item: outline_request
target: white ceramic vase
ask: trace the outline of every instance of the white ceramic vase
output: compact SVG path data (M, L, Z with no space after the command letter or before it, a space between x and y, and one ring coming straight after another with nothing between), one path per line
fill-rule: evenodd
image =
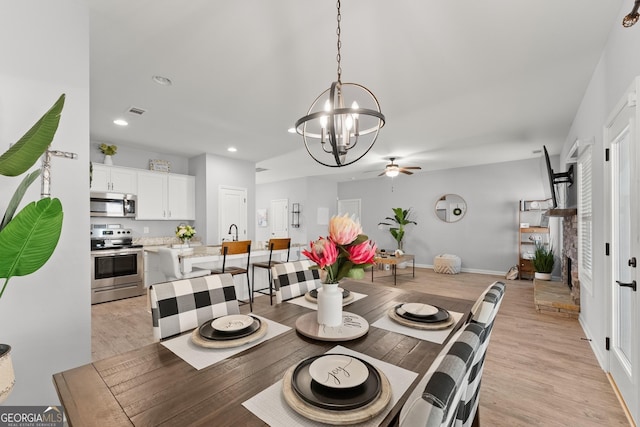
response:
M317 320L318 324L330 327L340 326L343 322L342 313L342 305L343 299L342 292L339 291L338 284L324 284L323 282L322 288L318 289L317 300Z
M107 165L113 165L112 155L105 155L104 158L104 164Z
M535 272L535 278L539 280L550 281L552 276L551 273L545 273Z

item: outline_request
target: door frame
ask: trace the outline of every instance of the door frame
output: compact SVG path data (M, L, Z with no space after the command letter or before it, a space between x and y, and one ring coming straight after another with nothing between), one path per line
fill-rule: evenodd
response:
M224 236L228 235L226 227L227 226L222 224L222 212L223 190L227 190L238 191L243 193L244 201L245 208L243 213L244 227L244 234L239 228L238 232L239 240L248 239L248 202L247 198L248 192L247 188L230 186L228 185L219 185L218 192L218 205L217 209L218 215L218 241L220 241Z
M629 416L633 417L636 424L640 415L640 405L638 401L640 393L636 387L631 386L632 396L624 396L614 376L615 364L617 363L615 351L615 315L613 306L615 292L615 266L618 261L615 251L616 229L614 221L615 215L613 211L614 205L613 157L614 152L612 143L624 128L611 130L613 125L626 108L632 107L630 128L631 136L630 143L635 146L635 158L631 159L631 185L635 187L630 190L637 190L640 186L638 179L640 172L640 109L637 104L637 96L640 92L640 77L636 77L631 85L609 115L603 127L603 146L608 152L609 160L605 162L604 170L605 186L605 204L604 220L605 240L611 248L610 256L605 260L604 277L606 313L605 325L608 338L610 342L605 360L605 369L620 397L626 404ZM635 335L631 337L632 355L632 381L640 379L640 337L637 329ZM632 294L635 298L635 309L631 314L630 322L638 327L640 305L638 296L636 292ZM632 243L631 251L636 251L635 256L640 258L640 245ZM638 208L637 198L632 198L631 213ZM640 274L639 266L632 276L638 278ZM640 230L636 230L636 240L640 234ZM633 242L634 236L631 236Z

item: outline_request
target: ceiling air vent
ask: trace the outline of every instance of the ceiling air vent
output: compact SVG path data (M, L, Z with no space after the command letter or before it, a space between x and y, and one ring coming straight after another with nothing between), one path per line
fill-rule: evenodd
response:
M146 110L136 107L132 106L126 111L129 113L137 115L143 115L146 111Z
M256 173L259 172L267 171L269 169L258 167L256 167L255 171Z

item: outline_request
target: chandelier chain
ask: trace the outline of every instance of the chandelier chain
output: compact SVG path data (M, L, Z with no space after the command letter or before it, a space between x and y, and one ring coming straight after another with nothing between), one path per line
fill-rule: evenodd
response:
M341 25L340 27L341 19L341 15L340 10L341 4L340 0L337 0L337 28L336 32L337 36L337 54L336 58L337 62L337 81L341 83L341 71L342 73L341 64Z

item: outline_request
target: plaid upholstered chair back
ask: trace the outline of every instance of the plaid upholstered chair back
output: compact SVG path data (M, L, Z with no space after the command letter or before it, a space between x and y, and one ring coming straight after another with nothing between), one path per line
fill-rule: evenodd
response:
M466 392L470 372L475 355L480 347L484 328L475 324L468 324L454 334L436 358L428 371L412 392L401 411L399 421L400 427L443 427L452 425L459 407Z
M155 284L150 287L150 293L154 339L160 340L194 329L208 320L228 314L239 314L239 307L234 286L233 277L229 274L222 274Z
M484 332L479 351L475 355L469 378L469 383L464 400L464 404L459 409L455 423L456 427L462 426L463 427L471 426L474 420L478 415L479 398L484 362L490 339L495 319L501 304L504 293L506 288L504 283L500 282L494 282L483 292L474 305L471 314L470 324L475 324L484 328Z
M310 290L315 289L321 286L321 282L319 276L319 271L316 269L311 270L309 269L312 264L309 260L303 260L286 263L277 264L272 267L272 274L274 286L276 293L276 302L279 303L303 295Z

